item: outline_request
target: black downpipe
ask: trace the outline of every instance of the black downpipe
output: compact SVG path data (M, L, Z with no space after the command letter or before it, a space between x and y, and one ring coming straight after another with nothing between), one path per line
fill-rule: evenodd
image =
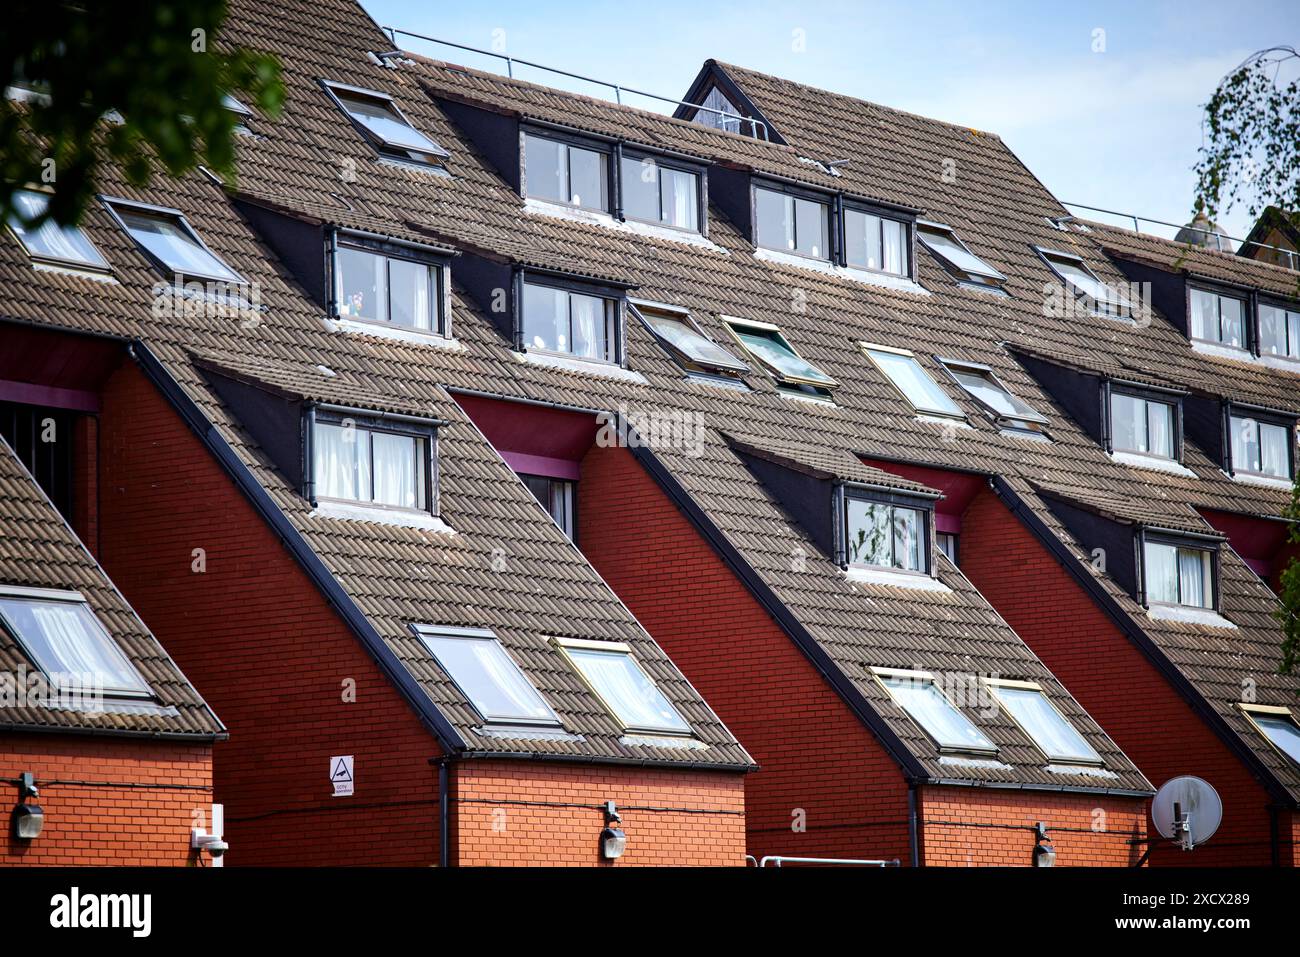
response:
M450 856L449 839L449 762L445 759L440 759L439 767L439 866L443 868L449 867Z
M919 827L917 793L917 787L915 781L908 781L908 814L910 866L916 868L920 866L919 849Z

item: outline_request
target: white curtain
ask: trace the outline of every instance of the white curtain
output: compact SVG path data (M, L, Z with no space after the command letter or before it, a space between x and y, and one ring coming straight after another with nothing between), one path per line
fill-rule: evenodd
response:
M1290 428L1268 425L1262 425L1259 430L1261 462L1261 471L1272 476L1286 478L1290 475L1288 449L1291 432Z
M1172 458L1174 454L1172 428L1172 407L1164 403L1156 402L1147 402L1146 408L1148 427L1148 451L1152 454Z
M630 727L677 729L687 727L673 707L627 654L579 651L573 653L587 678L603 699L613 707L621 720Z
M1231 423L1231 447L1233 469L1239 471L1258 471L1260 466L1259 431L1258 423L1252 419L1238 419L1234 417Z
M1179 602L1178 575L1176 549L1172 546L1155 543L1147 543L1145 547L1145 563L1146 591L1148 601L1174 604Z
M573 354L581 357L602 359L606 358L604 320L605 301L600 298L577 294L569 294L573 340Z
M882 267L884 271L898 275L902 275L906 271L905 254L903 238L904 230L901 224L892 220L882 220L883 232L883 262Z
M419 443L416 438L377 432L372 435L374 464L374 501L380 504L408 508L419 508L418 493L416 486L416 450Z
M1206 580L1208 576L1205 553L1199 550L1187 549L1178 549L1178 575L1181 594L1180 600L1182 604L1199 607L1204 607L1208 605L1206 598Z
M80 606L61 604L31 606L32 618L40 632L40 637L50 658L37 655L39 662L48 670L77 676L92 675L92 680L107 689L129 690L141 687L140 679L115 646L106 645L107 637L98 633L82 614L90 614ZM57 667L50 668L51 661L57 663Z
M371 497L369 433L362 429L318 422L314 432L316 493L319 497L368 501Z
M910 570L920 570L922 566L920 547L920 528L922 523L918 512L912 509L895 507L893 510L894 566Z

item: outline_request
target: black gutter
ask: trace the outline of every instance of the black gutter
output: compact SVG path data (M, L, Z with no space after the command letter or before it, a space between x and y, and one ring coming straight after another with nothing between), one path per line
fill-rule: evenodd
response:
M145 731L129 729L103 728L79 725L37 725L9 722L0 723L0 732L16 732L46 734L58 734L66 736L84 736L137 739L146 740L162 740L195 744L208 744L229 739L229 731L223 727L218 731ZM214 711L203 701L203 706L213 718L220 722ZM186 683L193 687L186 678Z
M653 768L664 770L679 770L747 773L758 770L758 766L751 763L739 762L733 763L694 761L677 761L661 758L631 758L608 755L554 754L546 752L524 751L496 751L480 749L461 751L454 755L455 760L536 760L560 763L607 765ZM435 758L435 762L445 759Z
M463 750L465 745L458 733L402 664L310 546L306 542L224 438L165 368L144 342L137 339L130 344L129 352L146 375L161 392L218 461L328 601L339 614L447 752Z
M1003 477L995 475L989 480L992 489L1008 508L1048 549L1063 567L1083 588L1129 640L1143 652L1157 670L1186 700L1196 714L1209 725L1234 754L1238 756L1263 784L1271 796L1283 806L1294 808L1298 804L1284 786L1226 722L1178 668L1109 593L1101 582L1090 574L1068 548L1027 504Z

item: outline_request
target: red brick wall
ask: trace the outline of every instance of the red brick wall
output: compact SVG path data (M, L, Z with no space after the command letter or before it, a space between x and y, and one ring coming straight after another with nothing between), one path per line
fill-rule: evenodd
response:
M1214 784L1226 805L1223 825L1213 841L1188 854L1159 842L1152 856L1152 864L1221 865L1266 865L1270 862L1268 796L1260 784L1146 658L1112 622L1027 527L1018 521L989 489L972 500L962 520L961 569L1063 683L1156 786L1178 774L1195 774Z
M196 824L206 824L212 800L212 749L207 745L148 740L44 734L0 733L0 779L14 779L24 772L34 773L45 820L42 834L33 841L18 841L8 816L19 795L16 785L2 784L5 838L0 845L0 865L98 866L103 865L180 866L196 862L190 847L190 828Z
M454 764L452 816L460 865L549 866L743 866L745 850L745 799L743 775L587 765L531 764L518 761L471 761ZM611 799L617 803L627 841L623 856L608 865L599 857L599 837L604 827L603 804Z
M1131 843L1146 836L1146 815L1144 801L1070 794L1028 794L998 790L945 787L923 787L919 796L923 833L923 862L931 866L1030 866L1035 839L1032 829L1038 821L1047 825L1051 845L1056 851L1056 866L1128 867L1136 864L1146 845Z
M128 364L116 371L105 387L101 420L101 560L122 591L227 726L232 737L215 749L215 798L226 805L227 864L340 864L422 865L438 862L437 773L428 760L439 752L434 739L216 461L137 368ZM333 797L327 768L333 755L354 755L356 784L353 797ZM206 550L206 573L191 570L195 548ZM355 702L344 701L345 680L355 681Z

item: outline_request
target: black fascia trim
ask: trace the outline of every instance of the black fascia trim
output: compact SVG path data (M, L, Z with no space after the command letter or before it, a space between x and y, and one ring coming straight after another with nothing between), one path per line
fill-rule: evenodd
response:
M1100 582L1084 569L1081 563L1003 477L994 474L990 479L991 488L1017 518L1044 544L1057 560L1094 600L1098 606L1145 656L1172 687L1182 695L1194 712L1211 727L1228 748L1240 758L1263 784L1274 800L1289 808L1300 806L1300 801L1290 795L1286 787L1232 729L1187 678L1108 592Z
M677 119L692 121L709 86L716 84L742 117L757 120L763 124L767 131L766 141L786 146L786 140L739 85L717 62L710 60L700 70L683 100L693 105L679 105L672 116ZM741 129L750 128L750 134L738 134L761 140L752 124L741 123Z
M890 756L900 767L908 780L924 783L933 783L925 768L829 656L806 628L773 592L646 444L632 442L630 451L701 533L764 608L783 628L799 649L861 721L872 731ZM620 428L631 428L620 413Z
M0 732L46 733L72 737L82 736L174 741L198 744L229 740L229 730L200 732L162 731L144 731L131 729L101 728L79 725L41 725L16 722L0 722ZM209 707L209 714L216 716Z
M538 135L543 138L607 154L611 154L615 146L622 141L619 137L585 131L571 126L530 118L522 118L519 122L521 133Z
M741 762L733 763L715 762L675 761L670 758L628 758L604 755L583 755L528 751L500 751L477 749L461 751L450 755L437 756L430 759L430 764L441 765L470 760L530 760L572 764L614 765L618 766L740 773L749 773L761 769L758 764Z
M625 300L629 290L639 288L636 284L628 283L624 284L616 280L587 278L580 275L557 270L524 265L520 267L525 282L534 283L615 300Z
M396 656L318 556L305 541L220 433L141 339L135 339L129 346L130 353L144 372L218 461L329 602L345 621L389 679L408 702L446 751L464 751L465 745L459 734Z
M458 250L448 247L411 241L371 232L339 226L332 227L339 243L394 257L447 267L455 257L461 255Z

